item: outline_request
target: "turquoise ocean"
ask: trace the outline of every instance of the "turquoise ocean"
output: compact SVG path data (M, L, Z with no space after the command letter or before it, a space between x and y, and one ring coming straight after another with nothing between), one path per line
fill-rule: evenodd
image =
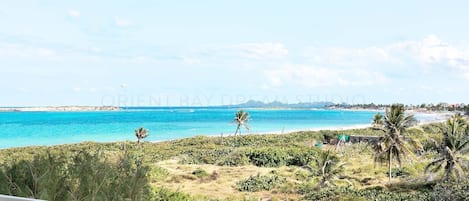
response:
M158 141L185 138L200 135L232 135L237 125L232 122L234 114L238 109L232 108L197 107L193 108L161 108L129 108L119 111L77 112L0 112L0 148L6 148L39 145L50 145L76 143L86 141L107 142L131 140L135 141L134 130L139 127L144 127L150 130L150 135L144 140L149 141ZM369 125L373 116L376 112L368 111L291 109L245 109L250 113L251 118L249 123L250 131L242 130L243 134L250 133L280 133L301 130L338 128L346 128L357 126ZM416 115L417 119L421 121L432 120L432 116Z

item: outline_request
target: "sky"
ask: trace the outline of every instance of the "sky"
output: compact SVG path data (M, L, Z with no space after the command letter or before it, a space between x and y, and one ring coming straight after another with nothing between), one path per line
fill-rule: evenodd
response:
M0 106L98 105L135 106L198 106L238 104L252 99L266 102L277 101L289 103L323 101L358 103L401 103L410 104L448 102L453 103L469 103L469 12L469 1L434 1L430 0L394 1L359 0L355 1L299 1L251 1L245 0L229 1L211 0L189 1L158 1L73 1L21 0L23 1L0 1Z

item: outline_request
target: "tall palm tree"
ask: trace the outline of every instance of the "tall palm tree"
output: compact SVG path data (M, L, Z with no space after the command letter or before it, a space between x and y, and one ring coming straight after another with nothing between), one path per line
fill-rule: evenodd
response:
M335 181L340 180L339 177L340 174L343 170L345 163L341 163L338 157L334 155L329 151L321 152L320 154L311 164L303 167L311 172L315 176L320 177L320 181L318 185L320 187L327 187L331 185L335 186ZM350 181L344 180L348 182Z
M373 118L373 122L372 124L374 128L378 128L382 127L384 123L383 119L383 115L380 113L376 113Z
M249 132L249 128L247 124L247 123L249 120L249 113L244 111L242 109L235 113L235 116L233 122L237 123L237 128L234 134L236 136L237 133L241 134L241 127L245 127Z
M394 104L389 108L387 109L384 118L384 125L382 129L384 132L384 137L375 145L373 149L375 153L374 158L376 162L384 163L386 162L388 166L388 171L389 181L390 183L392 175L391 173L392 163L393 159L397 160L400 166L404 157L410 152L410 148L406 138L404 138L405 133L407 128L411 127L415 122L415 118L411 115L405 115L405 110L403 104Z
M469 169L469 156L466 155L469 153L469 143L468 124L460 114L455 114L452 118L448 119L445 125L442 129L443 139L441 144L439 148L439 154L437 158L426 166L425 171L438 172L443 166L444 170L443 179L449 179L454 176L458 176L455 178L464 178L465 174Z
M146 138L149 134L149 130L147 129L145 129L142 127L139 128L135 130L135 135L137 138L137 144L139 144L141 139Z

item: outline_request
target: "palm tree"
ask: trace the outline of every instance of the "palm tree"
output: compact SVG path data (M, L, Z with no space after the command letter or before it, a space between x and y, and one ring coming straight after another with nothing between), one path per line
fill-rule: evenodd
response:
M237 128L234 134L236 136L237 133L239 132L241 135L241 128L242 126L246 128L249 132L249 128L247 124L247 123L249 120L249 113L244 111L242 109L237 112L236 113L233 122L237 123Z
M329 151L321 152L320 154L311 164L303 167L311 172L315 176L320 177L320 183L317 185L320 187L327 187L331 185L335 186L335 181L340 180L339 176L342 171L344 167L345 163L341 163L338 157L334 155Z
M139 144L141 139L146 138L149 134L149 130L147 129L142 128L144 127L140 127L140 128L135 130L135 135L137 138L137 144Z
M374 128L378 128L382 127L384 123L383 119L383 115L380 113L376 113L373 118L373 122L372 124Z
M379 162L382 163L387 162L388 168L389 183L392 177L391 172L393 158L401 165L402 160L410 151L409 146L404 136L407 128L413 125L415 121L414 117L411 115L405 115L405 110L403 104L394 104L389 108L387 109L384 118L383 126L382 130L384 131L384 137L375 145L373 149L375 153L374 156L375 162Z
M454 176L458 176L455 178L464 178L464 172L467 172L469 169L469 159L467 155L469 152L469 143L468 124L460 114L455 114L452 119L448 119L445 125L442 129L443 139L441 144L439 148L439 154L437 158L426 166L425 171L438 172L443 166L444 170L443 179L449 179Z

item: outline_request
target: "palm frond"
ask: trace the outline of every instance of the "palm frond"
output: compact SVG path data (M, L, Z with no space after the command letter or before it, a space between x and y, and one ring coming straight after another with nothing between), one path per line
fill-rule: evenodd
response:
M424 172L428 172L429 169L433 166L437 165L438 164L442 164L440 163L446 159L442 158L439 158L441 159L438 159L434 161L433 161L426 166Z

